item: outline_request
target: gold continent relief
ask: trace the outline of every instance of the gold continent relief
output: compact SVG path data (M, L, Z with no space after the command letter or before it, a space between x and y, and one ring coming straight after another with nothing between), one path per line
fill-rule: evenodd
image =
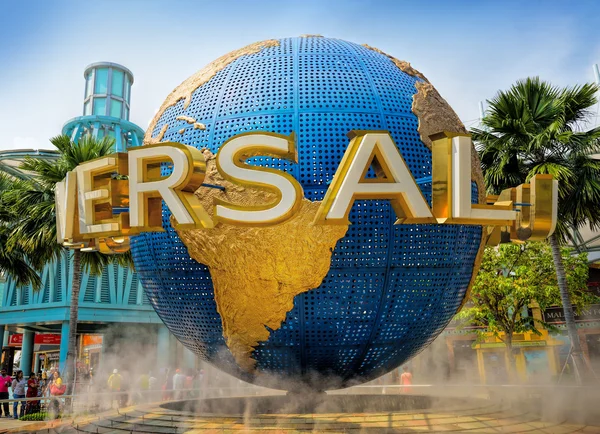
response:
M259 342L268 340L271 331L279 329L287 314L293 307L295 296L320 286L330 267L331 255L337 241L345 236L348 227L337 225L314 225L313 221L321 201L312 202L304 198L299 213L282 224L266 227L242 227L218 222L213 229L181 230L178 234L192 258L208 267L212 278L217 309L222 319L223 334L227 345L239 366L250 373L254 373L256 361L251 356ZM196 192L204 207L212 215L213 200L218 199L237 205L263 205L275 202L275 195L267 191L239 186L224 180L217 170L214 156L209 150L203 150L207 164L205 183L222 186L225 190L201 187Z

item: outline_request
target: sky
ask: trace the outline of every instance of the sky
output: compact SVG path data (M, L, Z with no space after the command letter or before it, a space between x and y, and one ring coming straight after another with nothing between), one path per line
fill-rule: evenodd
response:
M410 63L427 77L468 126L475 125L479 116L479 102L493 97L498 91L527 76L538 76L560 86L575 85L594 80L592 65L600 62L600 1L449 1L357 0L195 1L173 0L18 1L0 0L0 149L52 149L48 139L59 134L65 121L82 114L84 84L83 71L88 64L99 61L112 61L128 67L134 73L130 120L145 129L168 93L189 76L221 55L259 40L315 34L369 44Z

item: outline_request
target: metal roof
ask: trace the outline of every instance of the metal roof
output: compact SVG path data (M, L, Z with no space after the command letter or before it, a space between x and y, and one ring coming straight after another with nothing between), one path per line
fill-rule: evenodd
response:
M30 177L31 173L25 171L19 168L26 157L33 157L43 159L55 159L59 157L59 152L54 150L16 149L18 150L8 150L0 151L0 172L3 172L17 178L24 179Z

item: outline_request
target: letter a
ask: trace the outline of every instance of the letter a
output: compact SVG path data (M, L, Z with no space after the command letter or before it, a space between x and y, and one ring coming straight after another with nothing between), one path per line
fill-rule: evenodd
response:
M351 140L315 218L315 223L350 225L348 217L354 201L361 199L385 199L390 201L398 219L394 224L407 223L436 223L434 216L393 140L388 132L352 131L348 135ZM372 164L376 173L376 178L366 178L367 173Z

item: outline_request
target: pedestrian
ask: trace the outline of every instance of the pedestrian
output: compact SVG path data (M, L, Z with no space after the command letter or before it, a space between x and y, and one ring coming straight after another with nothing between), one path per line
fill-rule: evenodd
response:
M16 374L16 376L11 385L13 394L13 399L15 399L13 406L13 418L18 419L24 415L25 409L25 401L22 401L19 413L17 411L19 402L16 400L20 399L25 398L25 389L27 385L27 381L24 377L23 371L19 370Z
M183 398L182 394L185 387L185 376L182 374L180 369L176 369L176 373L173 377L173 388L175 391L175 399L181 399Z
M411 393L413 389L409 386L412 386L412 375L409 371L407 366L403 366L403 369L402 367L403 372L400 377L400 382L403 387L402 388L402 393Z
M160 399L159 393L155 391L159 389L158 379L157 378L153 376L152 371L149 372L149 377L148 381L150 393L149 397L149 401L154 402L152 401L156 401Z
M185 392L186 397L190 398L193 397L194 381L194 377L191 369L189 369L185 378L184 386Z
M148 393L150 388L150 378L148 374L144 373L142 373L138 379L139 397L140 402L147 402L149 397Z
M54 370L52 376L52 380L49 389L50 396L56 397L64 395L66 391L66 385L62 383L62 379L58 370Z
M56 369L54 368L50 368L47 372L47 381L46 392L46 396L50 396L50 388L54 380L54 373Z
M61 400L58 398L66 393L66 385L63 383L58 370L53 370L51 381L48 387L49 392L51 399L48 406L48 416L52 419L59 417L61 411L62 405Z
M158 382L157 378L153 376L153 374L151 370L148 375L150 377L148 378L149 388L151 390L157 390Z
M107 382L109 390L112 393L111 398L111 409L113 400L117 400L117 405L119 405L120 398L119 393L121 390L122 384L122 376L119 374L117 369L114 369L112 375L109 377Z
M38 374L38 395L36 396L40 397L44 396L46 390L47 384L47 375L45 371L43 371Z
M163 392L163 400L171 400L173 396L173 377L171 374L171 370L169 367L166 371L165 376L165 380L162 386Z
M29 377L27 384L26 398L33 398L38 397L38 392L39 384L36 375L32 372ZM30 414L39 412L40 406L38 401L27 401L26 406L25 414Z
M135 383L131 381L131 377L128 372L124 372L122 376L121 383L120 406L124 407L128 404L129 398L129 392L134 391L135 387Z
M11 385L11 377L7 373L6 369L2 368L0 371L0 400L9 400L9 388ZM2 407L4 410L4 417L10 417L9 408L9 402L3 402L0 407L0 417L2 417Z

